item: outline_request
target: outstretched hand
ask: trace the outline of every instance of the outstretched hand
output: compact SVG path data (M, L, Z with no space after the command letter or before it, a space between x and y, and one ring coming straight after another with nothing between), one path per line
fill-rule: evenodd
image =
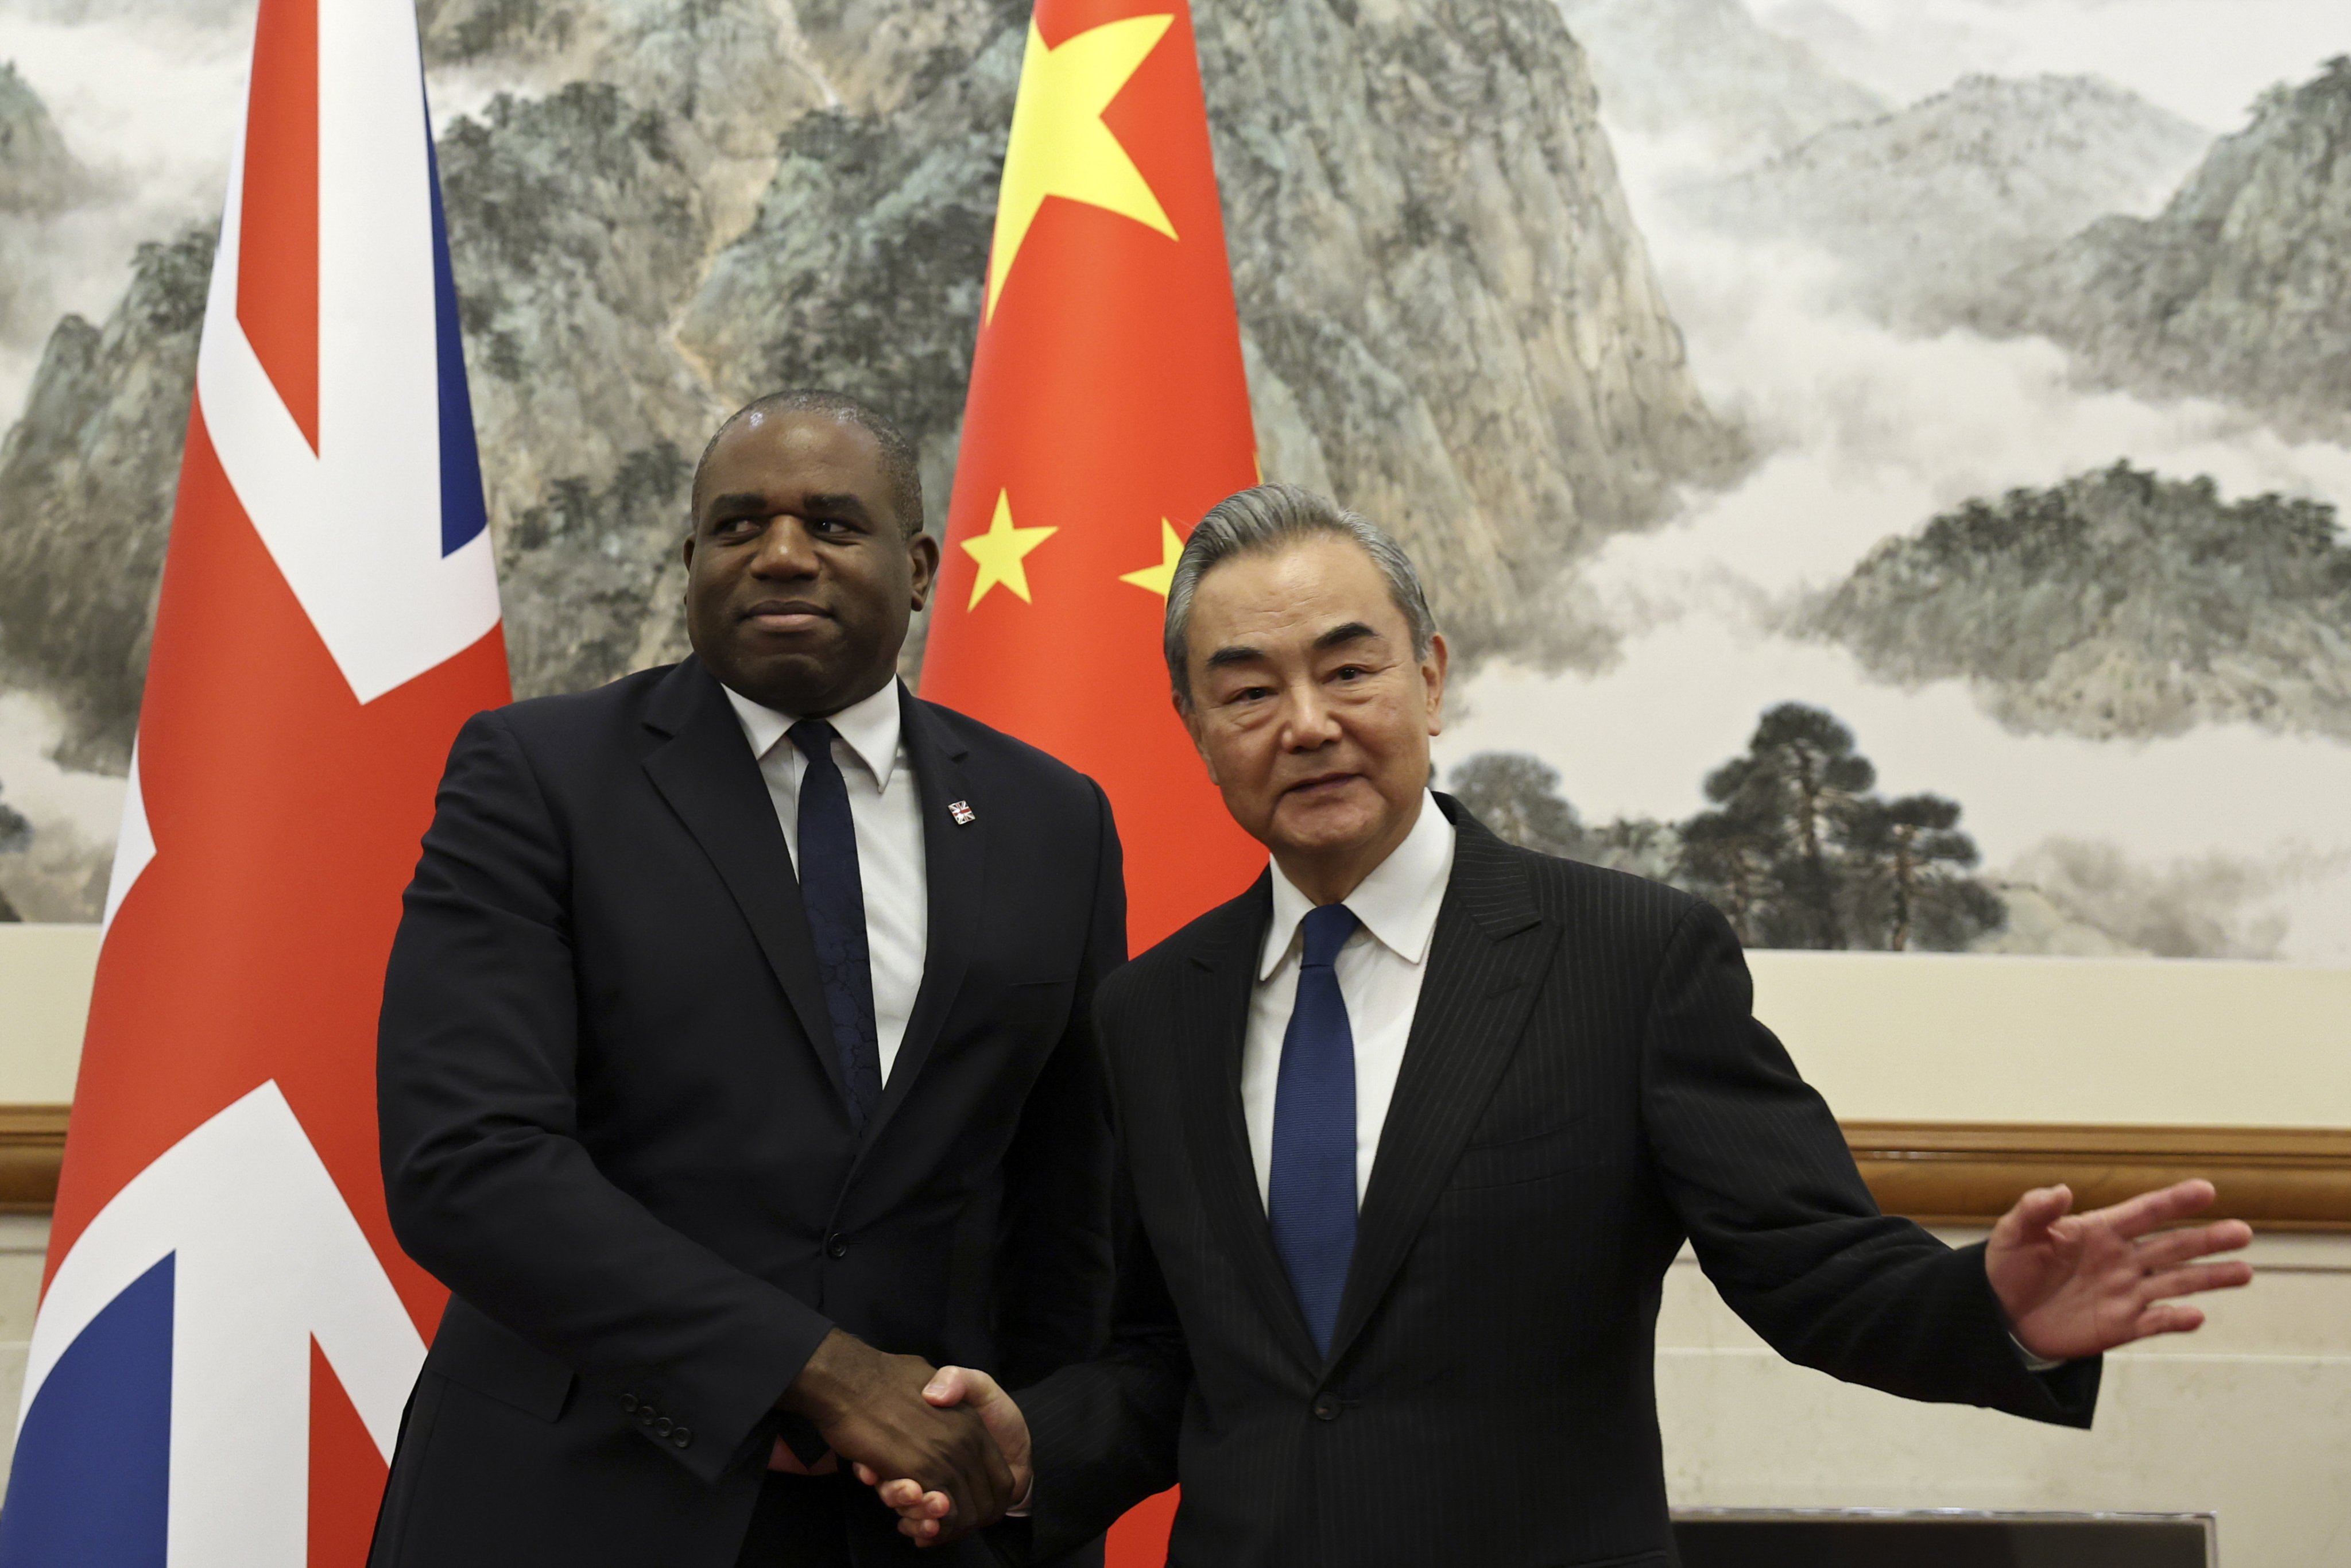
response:
M1014 1400L986 1373L950 1365L939 1370L922 1391L925 1400L943 1409L967 1405L978 1417L1011 1470L1011 1507L1026 1505L1032 1486L1031 1445L1026 1422ZM943 1544L994 1521L961 1518L952 1498L908 1478L889 1478L862 1462L854 1467L860 1480L875 1488L883 1501L900 1515L899 1531L922 1546Z
M2073 1194L2063 1185L2029 1191L1998 1221L1984 1259L1989 1280L2017 1340L2032 1354L2054 1361L2092 1356L2150 1335L2194 1331L2205 1322L2202 1312L2174 1298L2248 1284L2253 1275L2250 1264L2239 1260L2200 1264L2194 1260L2244 1248L2253 1234L2243 1221L2229 1220L2185 1228L2159 1228L2207 1208L2216 1195L2209 1181L2189 1180L2087 1213L2071 1214Z

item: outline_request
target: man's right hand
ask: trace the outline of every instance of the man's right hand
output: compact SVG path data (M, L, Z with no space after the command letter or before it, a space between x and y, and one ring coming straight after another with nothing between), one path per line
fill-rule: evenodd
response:
M836 1328L827 1336L778 1406L808 1416L836 1454L879 1475L908 1479L949 1503L958 1533L996 1521L1016 1497L1012 1471L977 1413L967 1408L941 1408L925 1397L935 1370L921 1357L887 1354Z
M1014 1400L987 1374L971 1369L951 1366L939 1370L922 1392L933 1406L946 1407L964 1406L977 1413L1010 1467L1014 1479L1013 1508L1026 1508L1033 1484L1031 1442L1026 1421ZM855 1467L859 1479L876 1489L881 1500L901 1516L900 1531L923 1546L940 1544L977 1527L956 1516L953 1500L917 1482L861 1463Z

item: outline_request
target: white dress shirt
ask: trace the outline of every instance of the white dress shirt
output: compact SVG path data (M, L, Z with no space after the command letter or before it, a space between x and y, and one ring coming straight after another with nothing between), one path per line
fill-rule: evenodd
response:
M900 688L894 679L872 695L829 716L837 737L831 750L842 774L854 827L865 912L881 1076L885 1083L899 1051L921 983L926 955L927 918L926 857L917 783L901 737ZM761 768L795 869L799 862L797 793L808 761L786 736L796 719L723 687Z
M1361 1206L1416 1014L1437 916L1453 862L1456 833L1432 798L1424 792L1416 823L1397 848L1343 901L1360 922L1335 958L1334 970L1349 1019L1356 1066L1357 1196ZM1292 884L1276 863L1271 870L1273 915L1260 958L1243 1047L1241 1086L1244 1113L1261 1202L1268 1197L1279 1071L1283 1041L1295 1002L1302 950L1300 925L1314 903Z

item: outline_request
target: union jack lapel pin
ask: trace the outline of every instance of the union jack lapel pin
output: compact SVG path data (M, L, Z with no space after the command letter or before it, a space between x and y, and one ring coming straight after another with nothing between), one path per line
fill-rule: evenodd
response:
M976 814L967 800L959 800L948 802L947 810L956 825L968 825L976 820Z

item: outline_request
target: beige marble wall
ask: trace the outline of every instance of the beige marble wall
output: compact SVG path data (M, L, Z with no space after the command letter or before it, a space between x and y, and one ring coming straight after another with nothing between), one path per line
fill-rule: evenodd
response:
M71 1100L99 949L99 927L83 925L0 924L0 1104L63 1103Z
M45 1218L0 1214L0 1429L9 1434L6 1443L0 1443L0 1487L4 1487L13 1444L26 1356L48 1235L48 1223Z
M1679 1506L1942 1507L2216 1512L2222 1561L2231 1568L2322 1568L2351 1558L2351 1237L2283 1237L2258 1239L2252 1254L2260 1273L2248 1290L2212 1300L2204 1330L2148 1343L2109 1357L2095 1429L2083 1434L1970 1408L1919 1406L1781 1362L1726 1308L1687 1253L1670 1274L1659 1321L1659 1403L1672 1500Z

